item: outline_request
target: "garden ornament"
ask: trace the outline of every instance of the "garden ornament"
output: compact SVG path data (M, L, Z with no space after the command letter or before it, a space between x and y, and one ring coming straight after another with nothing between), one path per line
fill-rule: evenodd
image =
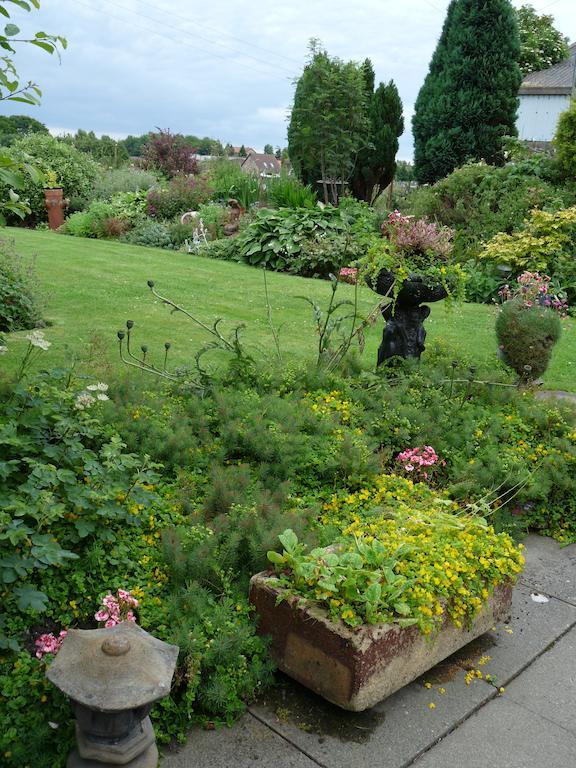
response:
M109 765L119 765L128 768L157 768L158 754L153 728L148 715L153 703L169 694L179 650L177 646L165 643L153 637L132 621L125 621L111 628L91 630L70 629L56 657L47 672L48 679L71 699L76 717L77 748L69 756L66 768L98 768Z
M423 321L430 315L430 307L421 306L423 302L430 303L446 298L447 293L443 286L430 285L419 276L413 275L403 285L395 300L383 307L382 314L386 323L381 344L378 350L377 366L381 365L385 360L396 356L404 358L419 358L425 347L426 332ZM369 281L369 286L380 295L389 296L394 283L394 274L383 269L374 281Z

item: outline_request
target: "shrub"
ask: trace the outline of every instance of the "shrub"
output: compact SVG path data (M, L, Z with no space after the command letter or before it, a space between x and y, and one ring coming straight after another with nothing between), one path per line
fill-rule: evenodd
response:
M289 208L312 208L316 206L317 202L317 197L310 185L303 185L296 177L292 176L283 175L279 177L266 180L266 184L265 193L267 200L272 206L280 208L284 207Z
M511 268L513 278L526 270L552 276L566 294L570 305L576 301L576 260L574 256L576 249L576 206L555 212L533 211L523 226L512 234L501 233L492 238L483 248L478 258L485 263L496 265L503 264Z
M147 196L147 214L155 218L162 219L172 219L189 211L195 210L210 199L212 192L205 177L195 177L179 174L170 180L166 187L157 187L150 190Z
M0 239L0 332L9 332L34 328L42 325L42 315L43 303L40 298L32 264L26 262L15 250L15 243L10 240Z
M168 228L164 225L158 222L149 220L146 220L136 226L121 238L125 242L135 245L139 245L160 248L173 248L173 243Z
M220 201L226 202L230 198L235 196L232 193L232 189L236 181L244 174L239 165L226 159L215 161L211 166L208 174L209 184L213 191L213 200Z
M43 173L50 171L55 173L59 184L63 187L65 197L72 199L88 199L92 197L92 191L98 175L98 165L87 155L77 150L72 146L47 134L33 134L16 141L11 149L11 153L17 158L23 154L28 154ZM28 218L31 223L47 220L42 182L36 184L27 176L24 188L18 191L22 198L28 198L32 212Z
M65 234L78 237L107 238L117 238L129 231L135 225L145 218L146 192L126 192L117 194L110 200L96 200L91 203L87 210L75 213L67 218L63 230Z
M216 240L224 236L224 226L228 219L229 215L229 208L215 203L209 202L198 207L198 213L211 240Z
M466 300L470 302L486 303L490 303L497 300L498 292L505 282L502 274L495 264L485 263L474 260L469 260L462 265L466 274Z
M235 248L241 259L251 264L277 270L297 270L300 263L306 274L316 274L327 265L343 266L349 258L348 253L338 251L346 237L351 241L348 250L352 250L352 240L357 239L353 249L361 247L363 239L373 234L374 218L365 215L364 207L356 205L351 206L295 209L284 208L276 210L264 209L257 211L253 220L240 233L236 240ZM337 242L331 245L331 238L338 238Z
M194 174L198 173L198 162L193 156L194 149L182 134L173 134L168 130L159 129L158 133L150 133L145 146L141 162L143 168L158 171L170 179L178 175Z
M158 183L158 175L154 172L128 166L120 168L108 170L99 176L94 186L94 197L108 200L119 193L147 191Z
M519 300L505 302L496 321L496 331L503 360L517 373L521 380L528 381L540 378L545 372L549 364L553 346L559 339L561 332L561 325L559 319L552 310L539 307L526 308Z
M64 233L76 237L97 238L106 236L106 222L114 217L114 209L112 203L101 200L98 200L91 203L87 210L75 213L68 217L65 222L63 229Z
M552 171L549 167L549 161L544 158L537 158L498 168L481 163L468 164L452 172L449 176L430 187L424 187L412 193L406 200L405 211L420 217L426 216L456 230L455 244L455 257L464 261L476 256L481 247L482 241L490 238L500 232L509 233L520 226L531 210L539 208L561 208L570 197L567 191L557 189L546 177Z
M576 180L576 98L572 98L569 108L564 112L560 116L554 140L559 166L564 176L569 179Z

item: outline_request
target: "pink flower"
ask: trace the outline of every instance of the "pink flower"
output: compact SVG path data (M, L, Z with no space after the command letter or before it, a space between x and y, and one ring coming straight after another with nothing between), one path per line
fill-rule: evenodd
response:
M109 619L109 613L104 610L99 610L94 616L95 620L99 622L103 622Z
M117 625L118 621L117 623L114 619L109 619L109 620L105 622L105 628L111 628Z
M56 654L60 648L63 641L67 634L67 630L62 630L57 638L51 633L47 633L40 636L35 640L36 652L36 657L40 659L47 654Z

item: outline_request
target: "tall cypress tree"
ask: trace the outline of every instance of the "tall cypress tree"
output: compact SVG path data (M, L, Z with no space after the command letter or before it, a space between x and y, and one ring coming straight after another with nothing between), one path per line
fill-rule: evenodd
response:
M433 180L434 173L429 161L427 147L429 141L442 126L442 111L440 107L441 91L441 78L445 64L448 47L448 38L452 25L455 6L459 0L451 0L444 22L441 35L429 66L429 71L417 97L412 124L415 149L414 162L416 179L422 184Z
M520 49L515 16L509 0L454 0L449 9L442 50L435 73L430 106L422 112L421 119L426 129L420 135L420 151L417 157L419 181L434 181L443 177L468 160L483 160L497 164L503 161L502 138L507 135L516 135L516 114L518 103L518 90L522 79L518 62Z

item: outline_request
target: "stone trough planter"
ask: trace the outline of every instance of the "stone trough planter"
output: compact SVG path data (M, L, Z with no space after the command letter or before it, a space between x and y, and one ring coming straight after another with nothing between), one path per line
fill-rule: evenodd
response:
M369 626L352 629L341 623L334 623L323 608L304 602L292 597L276 605L279 590L270 585L270 575L261 572L252 578L250 586L250 601L259 615L259 632L272 638L270 653L280 670L332 703L346 710L359 712L369 708L417 678L435 665L490 629L497 623L509 618L513 586L508 581L496 587L469 629L458 629L448 618L434 639L426 639L415 626L404 628L388 624Z

